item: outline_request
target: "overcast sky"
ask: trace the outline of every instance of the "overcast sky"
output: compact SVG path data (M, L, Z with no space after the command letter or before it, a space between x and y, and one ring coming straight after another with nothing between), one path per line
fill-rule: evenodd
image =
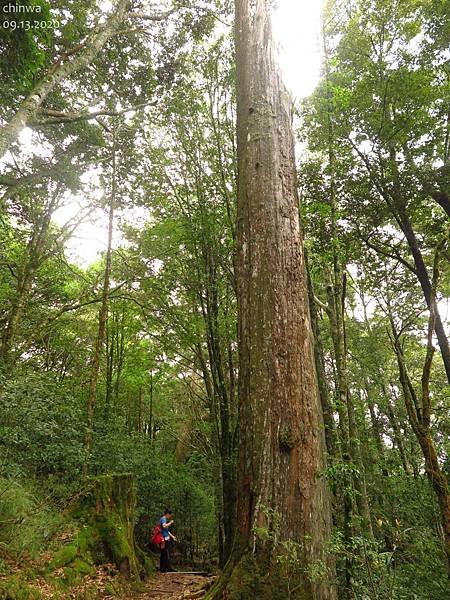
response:
M320 14L324 0L278 0L278 6L273 16L274 35L280 46L280 62L286 84L297 99L311 94L319 79L320 63Z

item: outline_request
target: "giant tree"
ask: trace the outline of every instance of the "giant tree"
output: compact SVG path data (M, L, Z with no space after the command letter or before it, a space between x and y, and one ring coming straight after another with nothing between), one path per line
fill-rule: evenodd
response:
M243 598L250 594L272 599L282 592L298 598L335 598L335 590L330 582L310 577L314 564L326 562L325 549L330 529L330 504L325 481L319 474L324 465L325 448L322 418L315 370L303 245L300 229L291 120L292 110L290 98L282 82L276 61L267 2L260 0L253 4L246 0L237 0L235 25L237 73L238 209L237 238L238 247L237 268L239 350L239 441L237 514L238 518L233 551L223 576L212 593L213 597ZM282 576L283 557L287 554L286 544L291 544L289 561L298 557L299 565L292 578Z

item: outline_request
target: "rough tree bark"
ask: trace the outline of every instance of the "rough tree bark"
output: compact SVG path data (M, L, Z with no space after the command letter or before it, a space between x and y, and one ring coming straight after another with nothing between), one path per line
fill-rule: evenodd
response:
M330 529L330 501L326 482L320 475L325 460L325 440L315 368L302 237L300 231L291 117L291 101L281 80L276 63L266 0L236 0L236 29L238 136L238 254L237 264L239 345L239 402L240 416L237 524L232 554L222 577L210 594L210 598L272 598L285 597L320 600L336 598L335 589L326 578L315 580L307 575L318 561L327 562L325 547ZM283 543L290 539L299 553L299 565L290 571L288 562L284 572L276 558L284 553Z

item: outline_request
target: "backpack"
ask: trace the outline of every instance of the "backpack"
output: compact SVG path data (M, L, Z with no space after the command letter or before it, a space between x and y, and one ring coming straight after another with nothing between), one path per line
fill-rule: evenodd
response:
M160 524L158 524L153 527L152 532L151 541L154 545L158 546L164 541L164 537L163 537L161 528Z

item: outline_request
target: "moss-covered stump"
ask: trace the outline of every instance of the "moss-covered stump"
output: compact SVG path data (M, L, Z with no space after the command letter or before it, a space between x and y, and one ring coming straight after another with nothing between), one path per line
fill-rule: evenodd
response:
M151 563L135 544L134 535L134 515L136 500L135 483L132 474L115 474L89 478L82 492L77 498L70 510L71 515L79 524L79 530L72 540L58 551L50 563L50 572L63 568L68 585L73 584L77 577L81 577L90 573L97 564L114 563L124 577L137 580L151 573L152 567Z

